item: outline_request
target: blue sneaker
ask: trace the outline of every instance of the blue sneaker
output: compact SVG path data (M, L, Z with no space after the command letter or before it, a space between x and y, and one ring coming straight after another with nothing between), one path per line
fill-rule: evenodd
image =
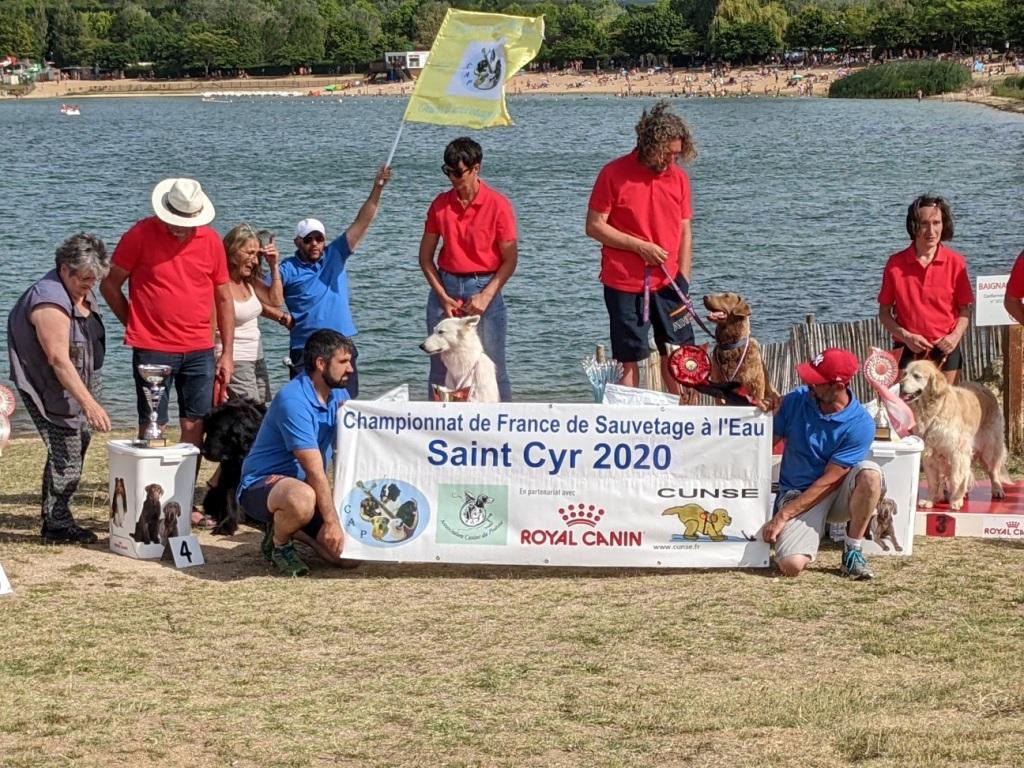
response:
M852 580L869 580L873 578L873 574L867 564L865 557L860 549L845 548L843 554L841 568L842 573Z
M272 553L272 561L283 575L293 577L299 577L307 575L310 572L308 567L296 552L294 542L290 541L282 546L274 546Z

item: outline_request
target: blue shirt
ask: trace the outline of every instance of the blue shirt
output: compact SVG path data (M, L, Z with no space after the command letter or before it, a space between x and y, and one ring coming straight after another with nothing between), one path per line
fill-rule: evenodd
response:
M349 305L348 278L346 267L347 259L352 253L345 232L328 245L319 259L315 262L304 260L298 253L281 264L280 270L285 302L294 320L294 325L290 332L290 349L301 348L314 331L324 328L329 328L349 337L355 336L357 331L351 316Z
M875 434L875 425L870 415L849 389L850 402L843 410L833 414L823 414L806 386L802 386L787 395L774 419L773 428L775 439L782 438L786 441L780 469L779 490L781 494L788 490L804 491L823 475L827 464L832 463L845 468L853 467L866 458L870 451Z
M303 373L284 386L274 398L261 426L254 443L242 466L242 478L238 488L238 494L264 477L277 474L304 480L305 473L294 454L294 450L319 449L323 458L325 471L333 454L339 405L350 398L346 389L333 389L328 404L321 403L309 375Z

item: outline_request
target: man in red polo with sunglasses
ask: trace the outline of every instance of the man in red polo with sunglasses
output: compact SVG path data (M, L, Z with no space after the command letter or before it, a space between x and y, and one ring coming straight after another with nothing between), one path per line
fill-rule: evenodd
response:
M429 208L419 251L420 265L431 289L427 305L427 334L445 317L477 314L481 319L477 329L484 351L495 364L499 396L502 402L511 401L511 388L506 361L507 313L501 290L516 269L518 258L515 213L509 200L481 180L482 148L471 138L461 137L449 143L445 150L442 171L448 178L452 188L436 197ZM430 357L430 385L444 385L446 372L438 354ZM435 253L440 242L441 249L435 264Z
M326 227L319 219L305 218L297 224L294 241L297 253L279 266L285 301L290 314L284 323L290 330L291 379L304 371L303 349L307 340L316 330L331 329L353 340L357 332L349 306L347 261L363 238L376 215L383 187L390 180L390 167L381 167L377 172L370 195L360 208L354 221L343 233L328 243ZM355 366L357 352L353 343L352 370L345 387L353 400L358 394L358 377Z

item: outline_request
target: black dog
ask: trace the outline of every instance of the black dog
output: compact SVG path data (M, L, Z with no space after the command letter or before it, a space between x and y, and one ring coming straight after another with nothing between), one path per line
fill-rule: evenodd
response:
M266 411L266 405L249 399L233 399L212 409L204 419L204 436L202 454L205 459L220 463L220 473L217 486L208 489L203 500L204 512L218 522L213 530L213 534L230 535L235 533L241 520L241 513L236 500L236 491L241 478L241 466L255 439Z
M132 537L138 543L146 544L159 543L159 529L161 514L161 505L160 500L164 492L162 487L156 483L145 486L146 497L143 503Z

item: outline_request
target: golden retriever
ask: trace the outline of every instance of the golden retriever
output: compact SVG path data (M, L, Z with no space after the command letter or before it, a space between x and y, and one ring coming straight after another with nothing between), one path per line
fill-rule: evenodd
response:
M946 492L951 510L961 510L966 495L973 485L972 459L977 458L990 477L993 499L1005 499L1002 483L1011 481L1005 469L1006 451L1003 429L1003 416L996 397L981 385L970 383L952 387L932 361L915 361L908 365L900 381L900 396L912 408L916 421L915 434L923 438L925 449L922 460L928 484L930 497L923 505L930 509Z
M708 319L716 325L715 332L716 345L712 352L710 382L717 383L738 382L744 387L748 395L757 402L761 402L767 395L776 396L770 384L758 341L751 336L750 325L751 308L743 297L735 293L722 293L704 296L703 303L708 312Z

